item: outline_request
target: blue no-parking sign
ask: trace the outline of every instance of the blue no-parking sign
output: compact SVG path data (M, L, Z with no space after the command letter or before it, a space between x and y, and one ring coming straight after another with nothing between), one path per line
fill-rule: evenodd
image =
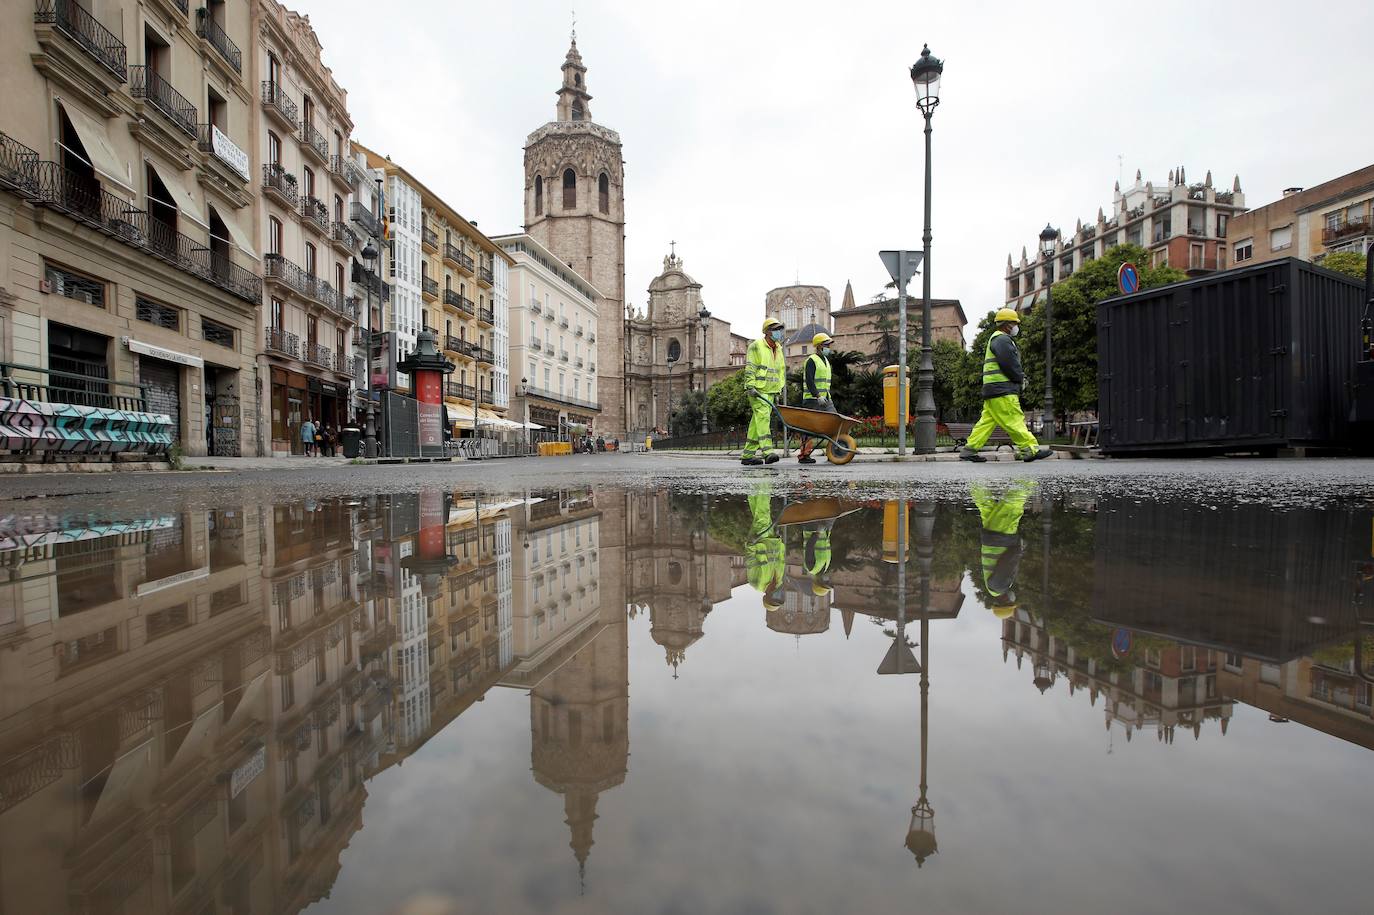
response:
M1132 294L1138 291L1140 287L1140 280L1138 270L1134 264L1128 262L1122 264L1118 271L1118 286L1121 294Z
M1122 628L1118 628L1113 632L1111 648L1114 657L1118 659L1130 653L1132 642L1132 635L1130 631Z

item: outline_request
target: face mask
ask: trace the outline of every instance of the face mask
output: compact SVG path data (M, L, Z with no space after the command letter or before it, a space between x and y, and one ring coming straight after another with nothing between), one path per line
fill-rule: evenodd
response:
M771 330L769 336L775 342L781 342L783 338L784 334L782 330Z
M823 356L828 357L831 352L831 348L828 346L824 346L818 349L818 353Z
M1018 325L1013 325L1010 332L1010 336L1015 337L1019 336L1020 331L1020 327L1018 323Z

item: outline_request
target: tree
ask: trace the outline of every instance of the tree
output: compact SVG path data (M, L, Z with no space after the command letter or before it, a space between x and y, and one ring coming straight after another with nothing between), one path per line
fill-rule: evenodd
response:
M857 326L857 330L864 330L876 333L877 337L872 358L878 361L879 365L895 364L899 360L900 342L897 310L893 302L892 307L879 310L871 319ZM879 298L878 303L892 301Z
M1342 251L1329 254L1320 262L1319 266L1331 270L1348 275L1362 281L1365 277L1366 267L1366 257L1354 251Z
M706 401L706 408L711 427L715 429L722 429L747 426L750 414L750 406L744 380L746 373L742 370L711 386Z
M934 370L933 392L938 420L946 423L959 409L955 395L968 376L967 365L969 355L960 343L952 340L942 339L934 342L932 348L932 358ZM919 365L919 350L916 350L916 364ZM909 356L909 366L913 362Z
M1053 286L1054 333L1053 346L1053 390L1057 414L1097 409L1097 303L1118 294L1117 272L1123 262L1135 263L1139 271L1142 290L1184 280L1188 277L1183 271L1167 266L1151 267L1149 251L1134 245L1120 245L1110 249L1100 258L1089 262L1072 275ZM1021 400L1023 406L1033 409L1043 404L1044 378L1044 308L1038 305L1022 318L1018 342L1027 379Z
M699 432L701 427L703 412L708 398L699 389L689 389L677 400L669 420L670 431L671 435L681 435Z

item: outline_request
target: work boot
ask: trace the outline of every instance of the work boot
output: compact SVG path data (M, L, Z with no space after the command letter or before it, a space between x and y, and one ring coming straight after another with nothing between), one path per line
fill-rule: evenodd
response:
M745 466L762 466L764 463L763 459L756 457L746 457L741 459L741 464Z
M1046 446L1041 446L1035 451L1027 454L1021 459L1028 463L1053 456L1053 450Z
M816 460L808 455L804 456L798 456L798 464L809 464L807 465L815 464Z
M988 460L977 451L965 447L959 450L959 459L963 461L982 463Z
M763 458L763 463L768 464L772 464L778 462L780 459L778 455L770 452Z

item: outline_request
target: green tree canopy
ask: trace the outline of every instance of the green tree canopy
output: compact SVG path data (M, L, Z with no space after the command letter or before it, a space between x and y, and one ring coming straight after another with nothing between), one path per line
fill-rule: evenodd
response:
M742 370L711 386L707 398L706 407L711 428L720 429L747 426L749 419L750 408L744 380L745 372Z
M1053 285L1053 390L1057 414L1097 408L1097 302L1120 294L1116 283L1118 268L1127 261L1138 267L1142 290L1184 280L1188 276L1182 271L1168 266L1150 267L1150 253L1138 245L1120 245L1107 250L1102 257L1089 262L1067 278ZM1032 409L1043 404L1045 316L1044 304L1037 304L1022 320L1018 343L1028 381L1021 397L1022 405Z
M1319 263L1321 267L1351 276L1361 281L1365 279L1366 257L1354 251L1341 251L1329 254Z

